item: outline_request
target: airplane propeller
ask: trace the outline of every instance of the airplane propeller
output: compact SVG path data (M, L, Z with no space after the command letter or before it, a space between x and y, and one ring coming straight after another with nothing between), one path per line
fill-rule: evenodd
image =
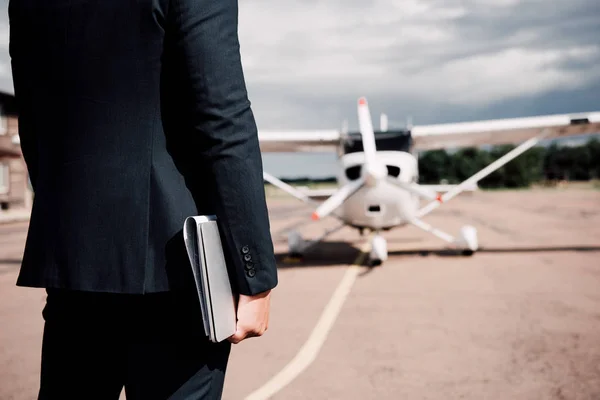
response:
M361 135L365 160L362 170L362 174L360 178L343 186L339 189L319 206L312 214L312 220L318 220L328 215L344 203L345 200L365 185L370 187L374 187L380 182L386 179L397 186L412 193L430 200L434 200L439 199L439 195L435 192L421 187L417 184L408 184L394 180L388 179L386 166L376 158L376 142L370 112L366 98L362 97L358 99L358 110L359 128Z
M365 98L361 97L358 102L358 111L359 125L363 146L363 150L365 158L363 169L363 176L366 185L373 187L377 185L377 183L386 178L387 174L387 167L376 158L376 145L374 132L372 124L372 120L367 102Z
M335 192L326 200L313 212L312 217L313 220L317 220L322 218L328 215L333 211L339 207L345 200L357 191L364 185L364 179L360 178L343 186Z
M365 164L372 164L376 162L376 146L370 111L368 107L367 100L362 96L358 101L358 110L359 128L361 135L363 145L363 149L365 157Z
M317 220L326 216L343 204L345 200L365 185L372 187L376 185L379 181L385 178L387 174L387 168L376 159L376 147L373 126L366 98L362 97L358 101L358 111L359 125L365 158L362 176L357 180L344 185L320 205L312 214L312 219Z

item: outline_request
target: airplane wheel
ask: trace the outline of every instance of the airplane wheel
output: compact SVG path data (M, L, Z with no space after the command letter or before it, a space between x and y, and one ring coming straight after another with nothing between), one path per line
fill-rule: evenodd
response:
M372 240L371 245L371 250L370 254L371 266L377 266L382 264L382 262L386 260L388 256L387 247L387 243L385 239L380 235L376 235Z
M376 267L382 265L382 260L380 259L371 259L369 263L370 266L372 267Z
M462 250L461 254L464 256L470 256L474 255L475 252L474 251L469 249L464 249L466 250Z
M304 245L304 241L300 234L296 231L292 231L288 233L288 259L302 259L303 256L302 252Z

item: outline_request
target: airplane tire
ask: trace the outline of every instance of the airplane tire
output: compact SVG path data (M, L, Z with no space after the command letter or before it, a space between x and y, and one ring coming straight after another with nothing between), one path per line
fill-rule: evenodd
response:
M464 256L473 256L475 252L474 251L469 249L464 249L466 250L462 250L461 254Z
M371 259L369 264L370 264L371 267L376 267L382 265L382 260L380 259Z

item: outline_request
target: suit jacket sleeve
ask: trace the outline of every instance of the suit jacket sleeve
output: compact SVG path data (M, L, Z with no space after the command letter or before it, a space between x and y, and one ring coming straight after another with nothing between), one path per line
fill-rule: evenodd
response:
M168 11L175 57L181 67L184 82L182 95L186 100L184 107L188 108L190 131L189 142L203 167L197 171L208 176L202 176L202 187L197 187L195 197L209 197L219 221L224 246L237 283L237 289L240 294L252 295L271 289L277 285L277 275L264 189L263 168L258 139L257 128L247 95L241 62L238 38L238 9L237 0L172 0Z
M33 135L33 130L29 126L33 122L29 116L30 104L32 100L30 95L32 82L31 74L27 72L28 63L24 61L24 57L20 54L20 50L24 48L33 47L28 30L31 28L23 24L16 8L14 2L10 2L8 7L9 17L11 17L10 30L9 55L11 59L11 64L14 90L18 114L20 146L26 163L32 187L35 192L36 187L38 164L38 156L36 139Z

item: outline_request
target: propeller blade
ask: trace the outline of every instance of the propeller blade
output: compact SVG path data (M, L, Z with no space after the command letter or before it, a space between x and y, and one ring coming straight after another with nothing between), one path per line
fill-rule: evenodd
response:
M417 184L411 183L412 184L402 182L395 180L390 179L389 181L395 185L403 189L419 196L420 197L430 200L436 200L442 196L435 191L421 186Z
M291 195L306 203L311 204L318 204L308 196L299 190L270 174L263 170L263 179L268 182Z
M365 180L359 179L343 186L339 189L325 201L313 212L312 217L313 220L317 220L324 217L328 215L341 205L342 205L345 200L363 186Z
M362 139L363 149L365 156L365 164L372 164L375 159L376 145L370 112L367 101L365 97L361 97L358 101L358 109L359 127Z
M360 97L358 103L358 112L359 124L365 159L363 172L363 176L367 185L374 188L387 174L387 170L385 166L376 159L376 143L370 112L366 98Z

